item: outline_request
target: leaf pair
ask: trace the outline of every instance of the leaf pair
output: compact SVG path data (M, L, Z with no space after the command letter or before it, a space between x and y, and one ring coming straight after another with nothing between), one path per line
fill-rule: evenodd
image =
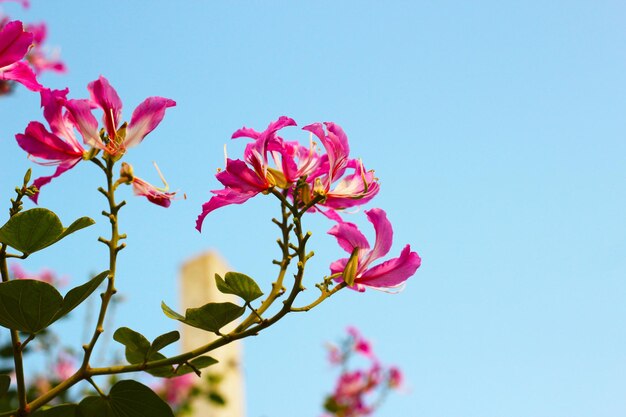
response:
M27 255L45 248L59 241L72 233L96 223L91 218L85 217L81 217L65 229L60 220L54 212L44 208L35 208L17 214L10 218L9 221L0 228L0 243L10 246Z
M108 397L92 396L85 397L79 404L66 404L43 410L38 410L32 417L152 417L175 417L168 404L149 388L138 382L131 380L124 380L116 383L111 389Z
M51 284L36 280L21 279L0 283L0 326L32 334L36 334L70 312L85 300L88 296L92 294L107 276L110 271L106 271L99 274L86 283L70 290L64 298Z
M216 303L210 303L198 308L191 308L187 309L184 316L176 312L162 302L162 309L167 317L180 321L193 327L219 334L221 328L243 315L245 311L245 306L239 306L230 302ZM217 273L215 276L217 288L221 292L227 294L233 294L242 298L247 304L263 295L259 287L253 279L244 274L233 272L227 272L223 280Z
M116 330L113 336L114 339L125 346L125 355L128 362L132 364L136 364L165 359L167 358L158 351L180 339L180 335L178 331L173 331L159 336L151 343L141 334L127 327L123 327ZM202 356L180 366L175 369L172 365L167 365L160 367L146 370L146 372L158 377L172 377L190 373L217 363L217 360L207 356Z

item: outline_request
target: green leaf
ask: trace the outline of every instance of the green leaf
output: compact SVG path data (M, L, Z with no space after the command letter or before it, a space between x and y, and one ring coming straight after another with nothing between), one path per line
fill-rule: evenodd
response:
M32 334L39 332L48 325L61 307L63 300L62 296L54 287L47 283L35 280L23 279L0 283L0 326Z
M64 404L45 409L40 409L36 411L33 415L33 417L77 417L78 405L76 404Z
M7 394L8 391L10 386L11 380L10 376L8 375L0 375L0 398Z
M189 373L195 372L196 369L200 370L216 364L219 362L215 359L208 356L202 356L189 361L192 366L187 365L189 364L184 364L176 370L176 375L183 375Z
M167 317L176 320L183 322L184 322L185 318L185 317L176 312L168 306L162 301L161 306L162 310Z
M172 410L160 397L149 388L133 380L124 380L116 383L112 388L107 398L93 396L85 398L79 405L79 417L174 417Z
M125 351L126 359L132 364L142 363L146 361L149 349L150 349L150 342L141 334L127 327L117 328L112 338L126 347Z
M185 317L176 312L162 302L161 306L163 311L167 317L180 321L190 326L213 332L218 333L221 328L239 317L245 312L245 307L241 307L229 302L221 303L209 303L199 308L191 308L186 310Z
M224 326L241 316L245 311L245 307L241 307L229 302L223 303L210 303L198 308L191 308L186 310L186 314L184 322L190 326L217 333Z
M95 223L92 219L85 217L78 219L67 228L64 228L60 220L55 213L47 209L41 208L35 208L17 214L9 219L7 223L0 228L0 242L8 245L26 254L30 254L42 249L55 243L61 239L76 231L89 226Z
M177 341L180 339L180 333L177 331L173 331L159 336L151 343L150 350L156 352Z
M228 294L233 294L238 296L245 300L248 303L262 296L263 294L258 285L254 280L245 274L234 272L229 272L225 274L225 279L223 279L217 274L215 274L215 278L218 290L223 293Z
M116 417L112 409L109 400L99 396L88 396L81 401L78 406L77 413L76 413L78 417Z
M226 401L224 397L219 393L216 391L211 391L209 394L209 401L219 406L224 406L226 405Z
M86 283L70 290L64 298L60 309L52 320L53 322L66 315L79 305L94 292L108 275L110 271L104 271Z

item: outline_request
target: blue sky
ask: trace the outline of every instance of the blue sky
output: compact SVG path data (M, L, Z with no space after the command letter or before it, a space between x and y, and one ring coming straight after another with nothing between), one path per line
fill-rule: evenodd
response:
M245 345L248 416L317 416L323 394L331 389L334 377L325 362L324 342L338 338L350 323L372 338L382 360L405 369L409 393L391 397L377 416L614 416L626 413L626 337L624 332L626 300L626 162L626 31L623 1L436 2L412 1L221 2L109 1L105 3L36 0L26 13L15 4L5 4L4 11L29 21L47 20L50 31L49 45L59 45L70 72L67 76L45 75L44 84L57 88L68 86L73 97L84 97L87 83L105 74L124 100L126 117L146 96L161 95L178 101L159 127L126 157L141 177L157 182L151 163L156 160L172 187L188 196L165 210L129 195L121 226L131 237L121 259L119 287L127 301L119 307L114 325L135 327L152 337L175 326L159 312L161 299L176 304L176 277L179 264L200 251L217 248L234 268L270 285L276 235L269 220L278 211L273 199L260 197L245 205L223 209L208 217L201 235L192 228L201 205L218 185L212 174L223 165L223 143L229 143L229 155L236 156L242 145L228 140L233 131L244 125L261 129L282 114L292 116L301 126L317 121L335 121L346 129L353 153L380 177L382 191L370 206L384 207L395 228L394 255L408 242L422 255L423 265L400 295L342 293L306 315L290 317ZM41 204L58 212L66 223L83 214L99 220L99 225L28 260L27 269L51 266L79 282L89 273L105 268L104 251L94 240L107 229L99 217L103 201L94 188L99 184L96 170L84 165L58 179L42 193ZM21 88L0 103L1 189L6 198L30 165L12 137L32 119L41 120L37 97ZM316 253L310 279L321 277L340 251L324 232L331 226L321 218L310 219ZM305 139L300 131L291 128L284 136ZM34 167L36 175L50 170Z

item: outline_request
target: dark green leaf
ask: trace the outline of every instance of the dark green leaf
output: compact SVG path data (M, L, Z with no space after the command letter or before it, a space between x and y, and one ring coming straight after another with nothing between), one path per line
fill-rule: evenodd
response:
M123 327L116 330L113 336L114 340L122 344L126 347L125 352L126 358L130 364L142 363L146 361L148 352L150 348L150 342L141 334L126 327Z
M174 417L173 413L169 406L155 393L149 388L133 380L124 380L116 383L112 388L109 395L109 401L114 417Z
M211 391L209 394L209 401L213 403L220 406L224 406L226 405L226 401L223 396L219 393L215 391Z
M10 386L11 380L10 376L8 375L0 375L0 397L3 397L8 391Z
M33 414L33 417L76 417L78 410L78 404L63 404L46 409L41 409L37 411Z
M79 305L94 292L108 275L110 271L106 271L99 274L86 283L70 290L64 298L60 309L56 314L52 321L55 321L66 315Z
M87 396L79 403L77 411L77 417L115 417L110 403L111 401L99 396Z
M207 356L201 356L188 362L193 366L191 366L184 364L177 369L176 375L181 375L193 372L197 370L203 369L218 363L217 359Z
M159 336L153 341L151 345L150 350L156 352L177 341L180 339L180 333L177 331L173 331Z
M225 274L225 279L223 279L217 274L215 274L215 278L218 290L223 293L228 294L233 294L238 296L245 300L248 303L262 296L263 294L256 282L247 275L235 272L229 272Z
M224 303L210 303L198 308L191 308L186 310L186 316L184 322L189 325L195 327L205 330L217 333L221 328L244 314L245 308L229 302Z
M63 298L55 288L49 284L35 280L21 279L0 283L0 326L33 334L39 332L47 326L60 308L62 304Z
M54 212L43 208L35 208L17 214L9 219L9 220L0 230L0 242L4 243L26 254L32 253L51 245L70 234L76 231L89 226L95 223L92 219L85 217L78 219L67 228L63 228L62 223Z

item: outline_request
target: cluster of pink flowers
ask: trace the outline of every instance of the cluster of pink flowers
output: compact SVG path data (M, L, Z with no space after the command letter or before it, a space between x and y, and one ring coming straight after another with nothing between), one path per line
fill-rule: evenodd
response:
M340 368L341 372L337 380L333 393L326 397L324 407L328 413L325 417L333 416L338 417L358 417L372 415L375 410L390 390L401 388L403 377L398 367L384 367L374 354L370 342L364 338L356 328L350 326L347 330L348 338L339 346L329 345L329 360L332 365ZM355 354L367 361L368 366L363 368L350 369L349 364Z
M88 85L90 99L67 99L68 90L52 90L45 88L40 91L44 117L48 123L50 131L42 123L35 121L29 123L24 133L15 135L18 145L27 152L33 161L42 165L53 165L58 167L52 175L38 178L33 183L38 189L84 160L90 159L98 152L102 151L108 159L118 160L123 156L128 148L138 145L146 135L156 128L163 118L167 108L175 106L175 101L161 97L148 97L133 112L129 123L121 123L122 102L116 91L109 83L107 79L102 76ZM122 182L132 184L135 194L145 196L152 202L165 207L169 206L174 194L158 188L134 176L131 165L125 164L122 168L121 176ZM92 110L102 110L103 132L99 128L99 123ZM79 133L88 150L78 140L75 131Z
M243 137L253 139L245 147L243 160L227 158L225 169L218 172L216 178L225 188L212 191L213 197L202 206L202 211L197 220L196 227L200 232L205 217L214 210L232 204L240 204L259 194L265 194L275 188L281 190L292 199L295 206L321 212L337 223L329 232L351 256L334 262L331 266L331 273L341 276L354 290L363 291L367 286L382 289L398 289L421 265L421 258L407 244L399 256L370 268L372 263L387 254L391 248L393 233L391 225L382 209L375 208L365 212L377 233L373 249L355 224L343 221L340 212L344 209L359 206L369 202L379 191L380 185L373 171L368 171L359 159L351 158L347 135L339 125L331 122L310 124L302 128L321 141L323 153L311 138L308 148L295 141L287 141L278 135L280 129L297 125L293 119L282 115L262 132L245 127L232 134L232 139Z
M6 16L0 16L0 55L0 95L10 93L13 82L19 82L32 91L40 91L43 87L37 80L36 76L45 71L61 73L66 72L66 65L54 54L49 55L46 51L44 44L47 37L47 26L44 22L24 25L19 21L12 21ZM28 8L30 4L27 0L18 0L24 8ZM1 3L9 0L0 0Z
M34 273L28 272L22 268L20 264L16 263L10 264L10 273L13 279L31 279L40 281L45 282L56 287L64 286L68 280L64 277L60 277L53 271L49 269L45 268L38 273Z

